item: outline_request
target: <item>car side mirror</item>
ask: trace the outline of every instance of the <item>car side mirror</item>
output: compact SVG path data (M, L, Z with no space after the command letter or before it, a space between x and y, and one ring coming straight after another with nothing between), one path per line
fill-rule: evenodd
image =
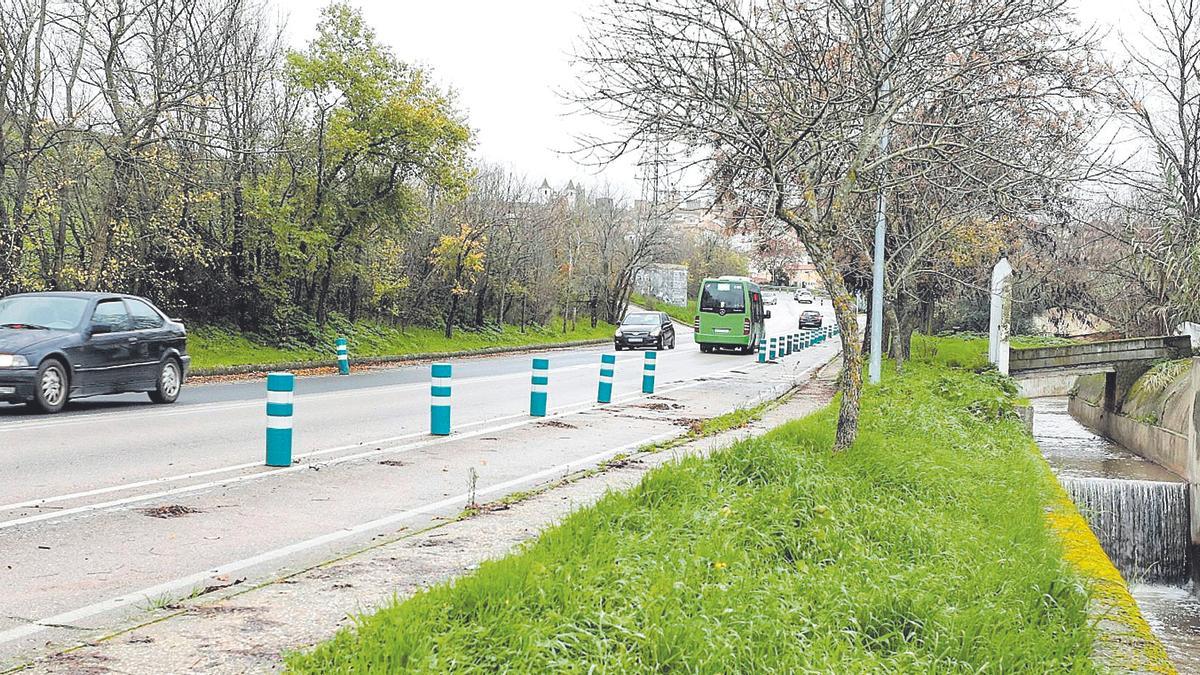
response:
M93 335L105 334L113 332L113 328L112 325L103 323L92 323L90 329L90 334Z
M770 310L765 310L764 315L764 319L770 319L772 315Z

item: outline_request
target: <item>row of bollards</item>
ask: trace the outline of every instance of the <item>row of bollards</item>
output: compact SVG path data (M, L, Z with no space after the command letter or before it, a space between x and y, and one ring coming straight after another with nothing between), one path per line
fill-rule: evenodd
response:
M292 449L295 376L291 373L270 373L267 377L267 396L266 465L276 467L286 467L292 465ZM435 362L431 365L430 434L436 436L451 435L452 364ZM799 350L819 344L839 333L835 326L795 334L759 339L759 363L775 360ZM550 360L546 358L533 358L529 414L533 417L547 416ZM601 354L597 403L611 404L616 363L616 354ZM644 355L642 389L643 394L654 394L658 352L648 350ZM339 374L349 374L348 344L344 337L336 341Z
M839 330L836 325L817 329L812 329L780 336L760 337L758 344L758 363L772 362L807 348L820 344L830 338L839 335Z

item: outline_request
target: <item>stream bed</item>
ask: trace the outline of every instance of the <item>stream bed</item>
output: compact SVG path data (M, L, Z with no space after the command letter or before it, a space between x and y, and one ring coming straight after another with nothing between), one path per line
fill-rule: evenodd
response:
M1132 593L1148 623L1166 647L1173 662L1181 673L1200 673L1200 599L1187 579L1188 523L1187 484L1180 477L1094 433L1069 416L1065 397L1034 399L1034 435L1046 459L1091 526L1106 552L1128 582Z

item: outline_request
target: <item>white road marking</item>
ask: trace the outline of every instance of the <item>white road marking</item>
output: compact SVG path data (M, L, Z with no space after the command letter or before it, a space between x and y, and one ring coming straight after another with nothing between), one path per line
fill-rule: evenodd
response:
M0 522L0 530L22 525L123 506L146 501L290 473L307 469L311 463L306 463L196 484L23 517ZM395 454L506 430L558 417L569 416L597 408L595 401L587 401L563 406L545 417L535 418L523 413L489 419L463 426L470 426L520 417L520 421L440 438L428 438L422 441L342 456L328 460L322 465L332 465L387 454ZM65 495L61 495L0 506L0 511L31 507L103 494L262 466L255 462L132 483ZM626 403L697 386L704 382L694 380L685 384L660 388L655 394L630 394L614 397L613 404ZM373 441L312 452L296 458L297 460L377 443ZM718 374L739 368L756 369L770 364L737 364L702 373L702 377ZM386 440L394 440L428 435L422 432Z
M39 633L53 627L73 624L78 621L127 607L135 603L162 596L179 590L192 588L215 576L227 575L335 542L425 515L434 515L439 511L465 502L471 495L463 493L411 509L401 511L379 518L302 541L156 585L0 632L0 645ZM484 496L570 472L572 467L588 466L620 453L680 435L677 431L647 437L638 441L539 471L476 491L476 496Z
M94 412L77 414L50 420L42 418L31 421L23 420L0 424L0 433L14 431L25 431L68 426L167 417L258 407L265 405L265 397L231 402L184 405L168 410L152 409L118 413ZM296 400L315 401L346 396L384 394L430 387L427 379L423 382L346 389L334 391L306 394L296 391ZM504 379L527 377L528 371L503 374L460 378L455 381L458 386L481 384ZM589 363L554 369L551 372L563 372L594 367ZM302 383L306 378L297 378Z

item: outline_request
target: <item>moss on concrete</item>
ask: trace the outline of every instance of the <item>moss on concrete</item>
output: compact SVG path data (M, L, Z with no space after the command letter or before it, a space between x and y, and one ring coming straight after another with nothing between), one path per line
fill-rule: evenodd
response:
M1051 475L1050 480L1055 482L1058 498L1048 511L1047 520L1062 543L1065 560L1076 570L1087 586L1092 600L1092 611L1098 622L1096 657L1103 665L1117 672L1176 674L1176 670L1169 660L1165 648L1155 635L1141 613L1124 580L1101 547L1098 540L1065 491Z

